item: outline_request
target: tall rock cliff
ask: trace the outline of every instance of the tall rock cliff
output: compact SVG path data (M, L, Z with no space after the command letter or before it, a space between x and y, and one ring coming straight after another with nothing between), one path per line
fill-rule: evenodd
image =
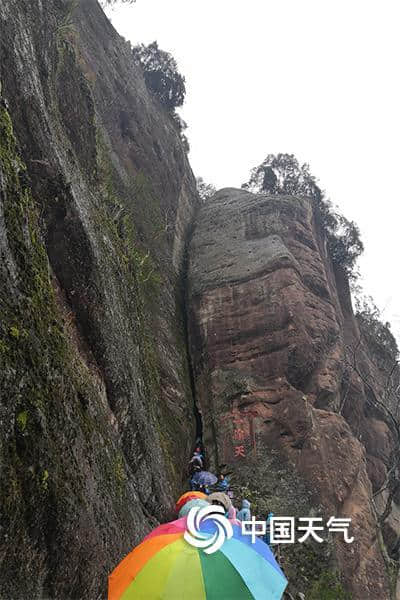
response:
M115 32L96 0L0 0L0 598L103 598L109 572L154 525L171 517L173 502L182 489L184 470L199 418L212 469L233 470L236 494L249 497L260 517L268 508L281 515L351 517L354 544L346 544L340 534L331 534L323 544L298 544L280 549L279 558L290 581L290 598L319 598L336 569L355 600L395 598L400 525L397 458L399 429L380 402L385 383L353 315L347 278L338 265L332 265L320 219L307 199L256 195L236 189L223 189L199 209L195 184L177 126L170 114L150 95L128 44ZM193 390L200 415L194 413Z
M0 151L0 246L1 252L0 311L0 597L5 598L97 598L105 594L108 573L154 524L167 518L173 501L182 486L181 466L194 439L193 402L187 363L181 280L185 238L197 201L194 179L176 126L170 116L148 92L126 42L117 35L96 0L77 2L70 0L0 0L0 70L1 94Z
M265 518L267 508L279 515L324 518L325 533L317 532L326 542L282 547L280 557L291 583L292 598L299 592L308 594L317 581L329 581L336 568L340 571L345 586L356 600L382 598L389 599L394 593L397 564L396 544L400 531L397 518L399 508L384 485L396 439L396 429L374 399L382 396L382 378L370 358L353 315L347 277L330 261L321 222L307 199L282 196L257 196L246 191L228 188L220 191L203 206L198 216L191 243L189 269L190 343L193 360L196 396L203 423L204 439L215 469L221 465L235 473L238 491L251 500L258 516ZM326 532L326 523L331 516L352 519L350 534L355 538L353 543L346 543L342 534Z

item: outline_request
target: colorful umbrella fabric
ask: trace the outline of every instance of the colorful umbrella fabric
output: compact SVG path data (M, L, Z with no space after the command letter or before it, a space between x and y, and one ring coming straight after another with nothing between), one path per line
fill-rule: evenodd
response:
M191 500L196 499L206 499L207 495L202 492L196 491L190 491L185 493L180 497L176 503L175 507L177 513L183 507L185 503Z
M230 521L233 531L233 536L225 540L220 549L208 555L203 549L193 546L184 539L188 516L175 521L159 526L144 539L117 567L109 577L109 600L201 600L280 600L287 585L287 581L267 544L258 539L253 544L250 536L241 534L241 527ZM203 520L199 529L200 534L212 537L215 533L215 523Z
M179 512L178 517L181 518L187 515L193 507L202 507L209 506L209 502L208 501L201 498L196 498L192 500L190 500L183 505Z
M214 484L218 481L218 478L213 474L209 472L205 471L199 471L194 474L192 478L192 482L197 484L199 485L210 486Z

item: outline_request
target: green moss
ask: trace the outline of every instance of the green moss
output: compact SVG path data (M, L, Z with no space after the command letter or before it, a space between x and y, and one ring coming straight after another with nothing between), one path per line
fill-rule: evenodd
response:
M128 479L128 475L126 469L125 458L121 451L117 450L117 452L109 443L108 447L108 451L110 455L110 461L104 464L106 478L111 489L115 491L120 501L123 499L126 487L126 483Z
M23 406L16 413L16 427L18 435L5 446L0 446L0 459L5 468L0 475L0 509L10 526L14 528L14 515L24 511L27 498L36 508L38 522L44 505L43 492L52 491L59 499L71 493L80 496L78 473L71 476L60 453L60 429L67 423L73 437L77 431L89 431L89 419L80 408L78 391L85 389L85 396L89 397L91 376L65 333L51 280L46 250L41 239L37 206L26 183L25 168L18 155L10 117L4 106L0 104L0 167L2 175L4 219L13 278L0 282L0 371L2 375L2 392L10 398L16 407ZM64 419L60 409L64 404L74 413L74 421ZM50 481L49 472L55 474Z
M351 596L344 589L341 584L337 572L326 571L321 574L318 580L312 586L309 592L306 596L307 600L351 600Z
M7 345L3 341L1 356L4 369L18 363L20 371L26 366L30 373L30 379L38 381L34 389L37 395L41 389L43 397L48 391L48 366L56 364L63 367L66 354L66 345L60 328L57 323L55 298L50 281L46 253L38 233L38 211L28 188L24 185L22 176L25 172L25 168L17 153L11 121L7 111L2 107L0 111L0 160L6 183L6 193L4 201L4 216L9 244L18 274L18 286L20 294L20 301L17 305L13 304L4 291L0 309L0 337L8 338Z
M24 411L23 411L18 414L16 419L18 428L19 428L20 432L24 432L26 428L28 416L28 412L26 410Z
M171 481L181 481L180 467L176 465L176 456L183 450L178 446L182 433L182 426L164 403L159 401L162 396L159 351L157 344L159 337L155 315L159 315L160 290L165 274L160 267L166 248L167 219L160 207L160 200L154 192L151 183L142 171L127 180L123 180L114 165L108 147L103 138L100 130L97 130L97 140L98 174L104 201L98 203L97 216L99 229L105 232L113 247L117 262L112 265L114 271L119 270L125 285L121 297L128 292L129 312L134 316L135 328L135 337L139 345L140 372L147 406L153 427L157 428L160 446ZM186 347L184 347L182 357L186 356ZM187 386L190 391L189 380ZM187 369L187 364L182 370Z
M9 348L7 344L2 340L0 340L0 354L4 354L8 352L9 350Z
M65 522L75 522L79 504L92 503L87 514L92 515L96 506L89 494L95 495L99 506L105 497L113 519L119 518L122 523L129 521L126 511L127 469L124 454L116 449L110 433L109 412L103 405L103 388L99 385L92 361L88 369L77 349L77 341L69 320L63 325L64 304L58 302L53 289L46 251L41 238L39 211L28 185L24 166L19 158L9 115L0 105L0 149L1 189L11 277L0 278L0 371L2 375L2 394L7 397L5 421L15 422L15 434L0 442L0 462L4 467L0 474L0 511L3 525L13 543L3 564L5 578L14 572L12 552L23 547L24 558L34 542L30 539L21 544L21 537L33 531L35 548L53 548L57 538L70 535L65 529ZM108 247L104 254L104 261L117 255L118 265L105 264L103 272L106 277L110 267L118 266L117 285L122 286L119 296L130 302L132 319L137 328L133 335L138 340L147 400L154 408L159 398L160 384L157 349L152 333L152 322L149 301L157 282L156 269L152 256L145 251L135 228L114 218L110 207L98 210L99 217L107 226L100 229L99 256L104 242ZM60 212L50 196L64 198L57 177L49 187L45 217ZM35 568L42 558L35 554L31 561ZM87 475L98 489L89 489ZM109 240L117 250L116 254L109 251Z
M121 483L126 480L126 472L124 466L124 460L122 454L118 454L117 459L116 459L114 468L115 470L115 474L116 480L120 483Z
M133 208L133 213L134 219L140 226L139 232L151 247L157 242L159 243L165 238L166 228L168 225L168 214L162 215L160 205L160 200L154 193L150 182L143 172L139 172L136 176L131 179L129 183L129 192L136 201Z
M47 469L44 469L44 470L41 477L41 485L43 490L47 490L48 489L48 485L49 473Z
M154 227L158 228L159 216L155 207L157 202L150 190L150 185L144 175L140 174L130 180L127 186L121 185L119 176L109 156L107 147L98 130L97 141L98 171L102 190L104 195L106 210L102 206L98 210L98 218L103 230L107 231L116 253L126 286L134 296L135 300L133 308L136 314L137 335L140 345L140 361L147 391L150 395L159 394L159 379L157 349L154 340L152 307L157 306L160 290L161 278L150 251L144 248L141 232L135 227L135 222L148 223L147 235L154 238ZM146 219L138 216L140 210L146 212Z
M140 295L144 302L154 306L158 300L161 278L152 255L151 247L160 229L159 204L150 190L150 184L141 172L135 177L131 178L127 185L122 185L117 172L109 156L107 147L99 131L97 131L97 149L99 178L105 201L98 209L98 219L101 227L107 231L119 259L119 266L124 272L130 284Z
M71 0L66 6L66 11L65 15L59 25L58 25L56 30L57 40L61 39L65 35L75 31L73 19L73 14L75 10L78 6L81 0Z

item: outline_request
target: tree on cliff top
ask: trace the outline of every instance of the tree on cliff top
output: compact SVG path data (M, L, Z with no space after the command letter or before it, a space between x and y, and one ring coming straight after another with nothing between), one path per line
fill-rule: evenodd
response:
M196 180L197 191L202 201L204 202L211 197L216 193L216 189L214 185L212 184L206 183L202 177L197 177Z
M160 49L156 41L147 46L143 44L135 46L132 50L134 58L139 62L142 68L146 84L148 88L159 100L166 108L172 111L183 104L186 92L185 83L185 78L179 73L176 61L171 54Z
M136 2L136 0L100 0L100 4L101 4L104 6L110 5L114 5L119 3L132 4Z
M355 301L356 317L359 324L361 333L375 359L377 365L392 370L393 364L398 361L399 355L399 351L396 340L390 329L390 323L383 321L381 313L370 296L368 297L356 295Z
M293 154L286 154L280 153L276 155L270 153L263 162L251 171L249 181L243 184L242 188L258 194L272 194L296 196L305 196L311 198L315 211L324 230L327 239L329 252L332 262L343 270L349 278L354 279L357 275L355 268L356 261L364 249L357 225L333 209L332 205L319 186L316 178L311 174L309 165L305 163L301 166Z
M258 166L252 169L249 181L241 186L243 188L256 193L294 195L308 196L319 201L323 198L323 193L317 184L315 177L311 175L309 165L307 164L300 165L298 161L293 154L286 154L280 153L276 155L270 153L263 162Z

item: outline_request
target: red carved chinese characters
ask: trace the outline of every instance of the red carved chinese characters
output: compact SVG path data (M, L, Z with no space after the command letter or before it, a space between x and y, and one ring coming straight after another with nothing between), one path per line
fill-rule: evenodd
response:
M242 458L246 457L246 444L245 442L251 438L251 445L254 452L256 448L255 431L253 421L253 417L258 416L256 412L252 411L247 411L242 413L236 408L232 408L231 412L222 416L223 421L230 420L233 426L231 443L233 444L233 454L234 458ZM226 437L224 443L224 453L226 457Z
M241 446L235 446L234 450L235 454L235 457L240 457L238 456L245 457L245 450L243 445L239 445Z

